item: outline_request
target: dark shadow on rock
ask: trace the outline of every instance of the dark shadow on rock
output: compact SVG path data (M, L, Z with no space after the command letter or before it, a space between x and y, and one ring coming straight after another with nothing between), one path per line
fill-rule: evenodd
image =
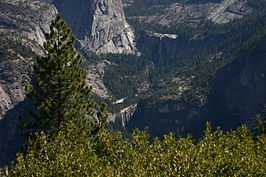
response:
M27 117L28 115L30 105L32 105L32 100L28 98L18 104L12 109L7 112L5 116L0 122L0 168L10 164L11 162L15 160L16 154L17 152L21 152L22 148L22 146L26 143L24 139L22 138L21 133L20 125L19 116Z
M61 14L73 31L73 32L77 38L83 40L85 35L87 35L91 33L91 29L88 27L91 27L93 22L92 11L94 7L90 7L92 6L92 2L87 0L79 0L79 2L74 1L70 0L71 1L65 1L63 4L61 0L54 0L53 2L59 13Z

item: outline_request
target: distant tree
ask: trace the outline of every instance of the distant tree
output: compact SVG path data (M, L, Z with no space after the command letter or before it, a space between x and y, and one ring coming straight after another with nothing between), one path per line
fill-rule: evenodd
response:
M264 109L260 116L256 118L255 117L255 121L252 127L253 129L254 134L257 135L266 134L266 104L264 108Z
M50 30L50 34L46 34L46 41L44 44L44 48L46 52L45 56L37 58L34 68L36 79L36 83L29 86L30 94L35 100L35 105L34 103L35 110L30 113L33 118L33 121L22 121L24 127L28 132L48 130L52 132L58 132L62 123L71 120L87 119L93 123L97 122L99 123L92 124L96 127L102 126L107 117L105 106L105 104L99 107L92 98L90 93L91 89L85 82L87 72L79 66L81 65L83 58L76 50L74 46L75 37L71 35L71 31L65 21L64 22L58 14L55 20L51 23Z

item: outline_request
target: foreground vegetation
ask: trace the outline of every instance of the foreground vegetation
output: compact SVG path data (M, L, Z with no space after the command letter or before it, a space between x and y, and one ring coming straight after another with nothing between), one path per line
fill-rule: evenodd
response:
M264 176L266 172L266 138L265 134L258 136L254 139L250 134L249 130L245 126L241 127L236 131L224 132L218 129L213 133L209 124L203 138L199 142L195 143L190 137L177 139L173 134L165 135L163 140L155 139L151 142L147 133L136 129L130 138L123 138L122 133L109 133L103 129L96 135L92 135L91 130L82 123L76 124L72 122L67 124L52 142L44 132L38 133L37 139L30 142L29 147L26 154L19 154L17 160L17 164L11 167L11 171L6 173L10 176Z

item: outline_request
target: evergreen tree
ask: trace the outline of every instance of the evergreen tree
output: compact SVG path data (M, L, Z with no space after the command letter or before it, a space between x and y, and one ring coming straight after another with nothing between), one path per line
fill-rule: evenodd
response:
M65 21L64 22L58 14L55 20L51 23L50 30L50 34L46 34L46 41L44 45L46 56L37 58L36 62L34 66L34 70L36 77L36 83L31 87L30 95L34 97L35 101L34 106L36 109L30 113L34 119L33 121L23 121L23 125L29 132L34 131L39 131L48 130L54 132L58 132L62 124L70 120L81 120L87 119L96 127L102 126L107 117L105 106L104 103L100 108L91 97L90 93L91 89L85 82L87 72L79 66L82 62L82 57L76 50L74 46L75 37L71 35L71 31Z

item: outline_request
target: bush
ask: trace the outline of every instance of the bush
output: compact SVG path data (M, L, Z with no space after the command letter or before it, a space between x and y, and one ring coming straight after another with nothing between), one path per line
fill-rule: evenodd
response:
M91 132L87 130L84 123L77 127L73 122L67 125L58 135L56 139L52 141L43 133L39 133L36 141L31 141L26 154L19 154L17 160L17 164L12 166L8 176L264 176L266 172L266 136L262 135L255 138L251 136L249 130L244 126L235 131L224 132L219 129L212 133L210 126L208 126L204 137L196 144L190 137L177 139L173 134L165 135L163 141L156 138L151 143L147 132L136 130L129 139L123 137L121 133L109 133L104 130L100 131L97 135L91 137Z

